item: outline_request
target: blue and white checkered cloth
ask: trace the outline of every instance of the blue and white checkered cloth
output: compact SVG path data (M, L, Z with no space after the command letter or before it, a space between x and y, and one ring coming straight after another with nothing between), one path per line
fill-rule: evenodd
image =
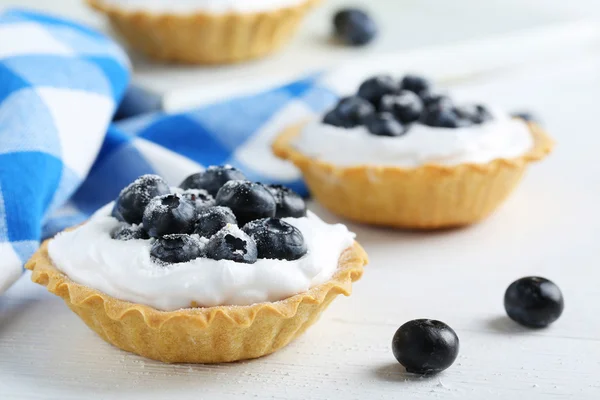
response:
M270 153L270 142L288 124L320 113L335 102L336 95L324 85L317 74L262 93L230 100L181 114L154 113L123 120L111 125L112 116L127 86L129 75L129 63L122 49L101 34L69 21L31 12L15 10L0 14L0 293L20 276L23 264L37 248L41 239L83 221L96 209L115 198L121 189L141 174L157 173L174 185L203 166L228 163L240 168L253 180L286 184L301 192L306 191L298 173L292 166L278 160Z

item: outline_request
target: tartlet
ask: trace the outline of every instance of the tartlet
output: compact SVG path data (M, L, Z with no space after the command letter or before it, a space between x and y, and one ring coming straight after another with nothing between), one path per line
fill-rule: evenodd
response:
M293 162L300 170L312 194L322 204L331 211L348 219L364 223L407 229L438 229L465 226L479 221L487 217L503 203L520 181L529 164L542 159L551 152L554 142L538 124L527 122L533 143L530 149L522 154L512 157L499 157L487 162L462 162L451 165L429 162L414 166L380 165L357 163L353 165L339 165L301 151L294 144L305 128L306 123L290 127L280 134L273 143L273 151L279 157ZM392 140L404 140L400 136ZM330 113L325 118L333 118ZM338 152L343 153L344 149L340 148Z
M289 190L276 185L266 186L243 180L240 172L230 167L211 167L206 171L193 175L177 188L170 188L160 177L149 175L140 178L124 189L115 202L101 209L82 225L72 228L45 242L25 266L32 271L32 281L47 287L48 291L62 298L70 309L104 340L121 349L163 362L207 363L228 362L265 356L286 345L312 325L337 295L351 293L352 283L360 278L368 261L366 253L342 225L328 225L306 210L301 198ZM324 250L327 246L315 244L331 234L337 236L330 243L336 250ZM268 205L273 216L262 218ZM256 202L251 209L242 207L249 201ZM193 225L184 225L185 220L193 221ZM140 207L145 209L142 217L138 212ZM268 196L261 204L260 196Z
M308 10L317 4L321 0L300 0L287 5L270 9L248 12L228 11L217 13L200 9L193 9L183 13L160 10L130 9L106 0L86 0L89 5L107 15L112 25L126 40L134 48L155 59L166 61L199 64L217 64L234 63L261 57L276 51L291 39Z
M271 353L285 346L306 331L320 316L338 294L349 296L352 290L352 283L362 276L367 259L367 255L358 243L345 251L340 259L338 269L331 280L308 291L277 302L260 303L248 306L223 306L203 308L197 307L168 312L160 311L154 308L117 299L88 286L77 284L54 266L48 255L47 241L25 266L32 271L32 281L47 287L48 291L62 298L70 309L104 340L119 348L148 358L170 363L210 363L229 362L260 357Z

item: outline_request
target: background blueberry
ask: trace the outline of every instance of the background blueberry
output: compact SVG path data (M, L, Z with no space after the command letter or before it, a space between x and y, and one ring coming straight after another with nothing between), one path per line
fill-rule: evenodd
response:
M407 74L402 78L400 85L402 90L406 90L418 94L425 91L429 91L432 86L429 80L419 75Z
M469 121L475 124L480 124L490 120L494 117L492 115L483 105L473 104L468 105L464 105L455 107L455 111L457 115L461 118Z
M299 259L307 253L307 247L302 233L295 227L277 218L265 218L267 219L257 220L250 222L243 227L243 231L253 238L256 243L258 251L258 258L271 259L294 260Z
M378 107L382 97L386 95L395 94L399 93L400 89L399 83L390 76L386 75L380 75L368 79L361 84L358 91L358 96L368 101L375 106Z
M532 122L536 123L540 123L539 117L538 119L533 113L526 111L517 111L519 112L514 112L510 114L511 117L521 119L527 122Z
M325 115L323 122L332 125L347 128L352 128L363 124L375 111L373 105L363 98L356 96L349 96L351 97L342 98L333 110Z
M165 195L171 192L169 187L165 181L160 177L156 175L144 175L137 179L121 191L116 201L115 208L112 216L121 216L120 220L126 221L131 224L138 224L142 223L144 211L149 202L155 197Z
M377 36L378 32L377 24L364 10L353 8L339 10L335 15L333 20L335 35L342 43L352 46L362 46L368 44Z
M423 110L423 103L419 96L412 92L404 90L397 95L387 95L383 96L378 107L380 112L389 112L393 114L396 119L405 124L417 121L420 117Z
M434 127L453 128L463 127L472 124L469 120L463 119L451 108L441 107L426 107L419 121L426 125Z
M240 171L233 167L225 165L227 166L211 166L202 172L194 174L186 178L179 186L183 189L205 189L210 195L214 197L222 186L227 182L231 180L242 180L246 179L245 175Z
M343 120L342 117L338 114L336 109L333 109L326 113L322 121L325 124L333 126L345 128L346 121Z
M282 185L266 185L267 188L275 198L276 202L276 212L275 217L278 218L287 218L285 217L300 218L306 216L306 205L302 197L292 190Z
M206 256L215 260L231 260L236 262L252 264L256 262L257 258L257 249L255 241L236 226L232 225L228 225L212 237L207 244L206 249Z
M209 194L206 190L200 189L187 189L180 194L186 199L195 206L196 210L199 211L207 207L214 206L215 202L214 197Z
M171 234L159 238L153 243L150 251L151 257L158 260L169 264L187 262L202 256L202 249L200 241L189 235L185 234Z
M504 298L504 307L509 317L518 323L527 327L536 328L541 328L546 327L558 319L562 314L564 307L564 302L562 294L558 286L551 281L541 277L525 277L514 282L507 288Z
M195 233L202 237L210 238L223 228L229 224L237 225L237 221L232 211L228 207L215 206L213 207L209 207L199 211L197 215L197 220L194 232Z
M393 353L398 362L404 366L408 372L421 374L436 373L444 370L451 366L456 359L459 351L459 339L454 330L444 323L439 321L426 319L417 319L406 323L399 328L393 337L392 346Z
M219 191L216 197L216 205L228 207L233 211L240 226L242 226L252 220L275 216L277 204L275 199L266 187L259 183L241 180L228 181Z
M144 227L150 236L155 237L160 237L164 235L189 233L193 230L196 219L196 211L195 206L179 194L172 194L153 198L146 208L143 218Z
M388 136L395 137L403 135L406 133L406 129L394 116L394 115L388 112L384 112L376 114L367 121L366 126L370 133L380 136Z
M419 93L419 97L423 100L424 107L429 108L433 107L440 108L453 108L453 103L449 96L442 93L435 92L430 90L427 90Z
M149 239L149 235L146 232L141 225L131 225L124 223L119 225L116 229L111 232L111 238L118 240L125 241L137 239Z

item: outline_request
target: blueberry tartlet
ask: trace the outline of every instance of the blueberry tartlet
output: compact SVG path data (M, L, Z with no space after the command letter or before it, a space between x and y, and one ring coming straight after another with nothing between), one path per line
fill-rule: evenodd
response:
M437 229L468 225L486 218L505 200L521 179L529 163L543 159L552 150L553 142L535 122L511 117L500 110L481 104L460 104L449 96L436 90L428 80L420 76L408 75L400 80L384 75L371 78L361 84L355 95L343 98L318 121L289 128L276 139L272 149L278 157L292 161L302 172L305 180L315 198L333 212L359 222L410 229Z
M194 64L221 64L238 62L265 56L279 49L291 39L305 15L319 0L124 0L86 0L93 8L107 15L112 25L127 41L130 46L155 59Z
M85 323L105 340L121 349L166 362L211 363L262 357L284 346L307 329L338 294L350 295L352 283L360 278L367 260L366 254L345 226L327 224L307 210L301 197L281 186L270 186L246 180L242 173L228 166L211 168L187 179L177 188L168 186L159 176L144 175L124 188L115 201L96 212L85 224L68 230L47 241L25 266L32 271L32 280L47 287L49 291L63 298L67 304Z

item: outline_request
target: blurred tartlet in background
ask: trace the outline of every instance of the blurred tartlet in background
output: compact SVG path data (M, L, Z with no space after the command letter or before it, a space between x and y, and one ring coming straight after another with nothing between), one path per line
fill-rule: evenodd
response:
M261 57L273 52L288 42L295 32L306 12L321 0L148 0L86 0L89 5L106 14L115 30L121 34L132 47L153 58L165 61L198 64L217 64L234 63Z
M517 186L530 163L541 160L551 152L554 143L541 127L524 115L514 117L497 108L476 103L463 105L434 88L429 80L415 75L406 75L401 81L384 74L364 81L355 95L342 98L322 119L289 128L276 139L272 148L278 157L291 161L300 169L311 192L318 201L334 213L354 221L391 227L428 230L465 226L485 219L503 203Z

